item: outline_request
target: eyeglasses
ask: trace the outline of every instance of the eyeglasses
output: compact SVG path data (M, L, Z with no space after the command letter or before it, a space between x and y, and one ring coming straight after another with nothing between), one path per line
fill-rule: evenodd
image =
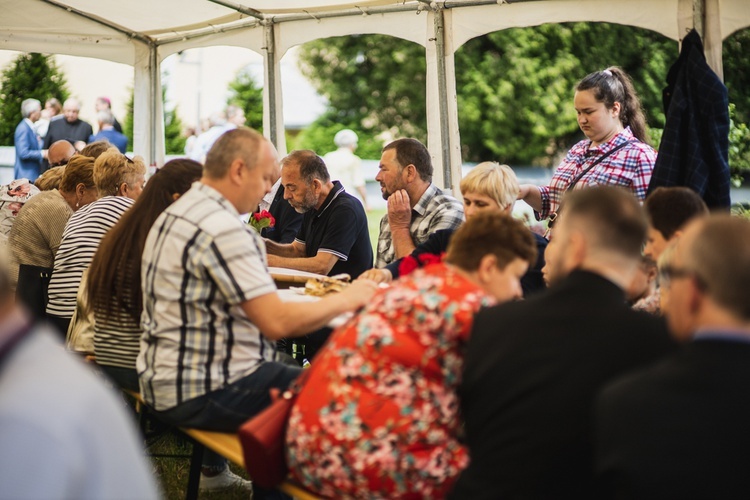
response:
M707 290L707 284L705 280L698 275L696 271L685 268L681 268L670 265L666 265L661 268L659 272L660 281L662 285L667 286L675 279L688 278L692 278L701 290Z

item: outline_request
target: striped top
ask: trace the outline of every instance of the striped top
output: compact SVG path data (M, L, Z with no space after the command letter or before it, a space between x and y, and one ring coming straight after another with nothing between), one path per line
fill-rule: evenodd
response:
M115 296L111 296L112 309L111 316L107 317L102 310L94 309L94 351L97 364L135 370L136 358L140 349L140 338L142 334L139 320L134 319L123 307L118 307ZM120 288L129 290L133 288L132 277L141 270L137 268L126 274L124 283L118 283Z
M143 335L136 365L140 380L141 393L148 404L158 410L163 411L212 391L220 389L252 373L263 363L277 358L273 345L246 316L241 306L245 301L276 292L276 287L267 269L265 247L259 235L240 221L238 212L233 205L214 189L199 182L160 215L151 229L144 248L141 273L144 304L142 319Z
M72 318L75 309L77 293L83 273L90 264L101 240L108 230L112 228L122 215L134 202L129 198L118 196L107 196L81 208L73 214L66 225L56 257L48 291L47 314L64 318Z

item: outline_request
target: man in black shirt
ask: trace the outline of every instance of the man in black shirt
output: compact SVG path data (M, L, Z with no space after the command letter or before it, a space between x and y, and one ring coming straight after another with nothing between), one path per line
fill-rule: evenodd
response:
M266 240L269 266L289 268L327 275L346 273L355 278L372 267L373 256L365 213L361 203L354 197L346 192L338 181L332 182L324 162L315 152L307 150L293 151L282 162L282 184L284 188L284 197L297 212L304 214L302 226L294 241L290 244L280 244Z
M75 99L71 98L66 100L63 106L64 119L56 120L51 121L49 127L44 143L43 149L48 149L51 144L59 140L66 140L72 144L78 152L84 147L92 134L93 130L90 124L78 118L80 107L80 103Z

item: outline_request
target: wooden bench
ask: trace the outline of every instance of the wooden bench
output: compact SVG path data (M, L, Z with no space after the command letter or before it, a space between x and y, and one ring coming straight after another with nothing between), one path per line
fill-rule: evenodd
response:
M197 499L203 450L207 448L245 469L244 456L238 434L232 433L217 432L185 427L178 427L179 431L188 436L193 442L193 449L190 459L190 466L186 499L193 500ZM288 479L277 488L299 500L317 500L317 497L292 481ZM136 409L140 412L147 408L140 394L126 390L125 392L136 401Z

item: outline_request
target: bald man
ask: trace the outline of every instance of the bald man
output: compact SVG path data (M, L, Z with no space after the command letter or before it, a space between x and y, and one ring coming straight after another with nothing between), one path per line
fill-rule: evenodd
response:
M76 153L74 146L66 140L60 140L55 142L49 147L48 154L49 168L66 165L71 157Z

